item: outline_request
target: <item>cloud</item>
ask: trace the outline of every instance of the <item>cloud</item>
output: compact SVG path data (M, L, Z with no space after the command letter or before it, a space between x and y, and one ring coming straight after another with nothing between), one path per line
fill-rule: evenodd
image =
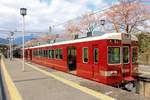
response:
M102 0L49 0L51 1L45 0L0 0L0 28L2 28L10 30L14 29L21 30L22 22L22 18L19 11L21 7L23 7L27 8L27 16L25 16L26 20L26 30L37 31L48 31L48 27L51 25L55 25L77 17L80 16L86 12L94 10L99 10L107 6L109 6ZM57 30L57 27L55 27L55 30ZM16 35L19 36L19 35L20 34Z

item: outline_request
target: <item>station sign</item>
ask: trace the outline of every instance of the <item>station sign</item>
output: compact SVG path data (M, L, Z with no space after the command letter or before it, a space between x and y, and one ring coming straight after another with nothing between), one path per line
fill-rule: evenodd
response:
M122 39L122 43L127 44L131 44L131 34L123 33L122 33L121 37Z

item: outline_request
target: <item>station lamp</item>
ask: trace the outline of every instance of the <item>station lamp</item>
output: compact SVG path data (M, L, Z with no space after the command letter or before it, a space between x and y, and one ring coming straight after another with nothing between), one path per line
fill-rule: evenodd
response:
M20 13L23 17L24 16L27 14L27 9L25 8L20 8Z
M23 61L22 66L22 70L25 71L24 64L25 66L24 55L24 41L25 27L25 20L24 16L27 15L27 9L25 8L20 8L20 13L23 17L23 21L22 30L23 33L22 38L22 53Z
M105 24L105 20L103 19L101 20L100 21L101 25L104 26Z

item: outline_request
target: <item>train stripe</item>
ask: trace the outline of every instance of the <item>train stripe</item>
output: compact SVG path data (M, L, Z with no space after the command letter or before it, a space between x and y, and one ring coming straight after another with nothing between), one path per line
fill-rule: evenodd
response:
M51 73L41 69L37 67L27 63L26 64L32 68L45 74L46 75L47 75L53 78L66 84L67 85L68 85L81 91L88 94L93 96L99 99L104 100L116 100L116 99L109 96L103 94L99 92L93 90L86 87L84 87L76 83L65 79Z
M3 78L5 82L6 86L8 90L10 100L23 100L20 94L12 80L7 70L4 62L2 58L1 59L1 66L3 74Z

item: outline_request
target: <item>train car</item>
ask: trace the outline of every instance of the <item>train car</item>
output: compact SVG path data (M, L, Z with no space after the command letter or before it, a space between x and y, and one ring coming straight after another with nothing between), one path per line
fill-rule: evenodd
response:
M122 84L130 82L134 82L137 69L138 65L137 61L138 51L138 39L133 35L128 34L124 33L106 33L104 34L99 36L95 36L65 41L53 43L37 46L25 48L25 54L26 59L38 64L39 64L52 68L66 72L74 74L78 76L82 77L102 83L114 86L118 86Z

